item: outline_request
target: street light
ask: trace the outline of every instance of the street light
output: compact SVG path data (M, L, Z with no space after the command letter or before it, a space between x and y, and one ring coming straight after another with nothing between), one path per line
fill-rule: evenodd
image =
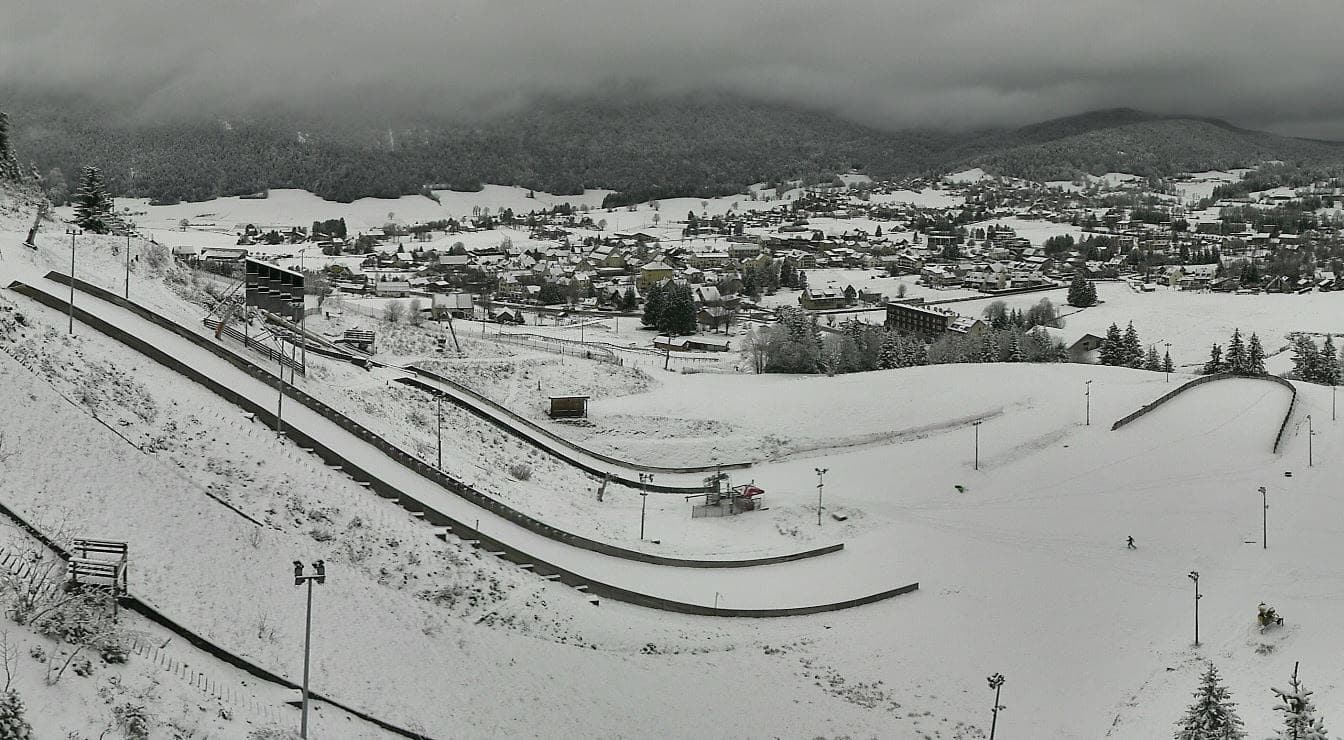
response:
M1004 676L997 672L988 678L988 686L995 691L995 696L994 705L992 711L992 721L989 739L993 740L995 736L997 721L997 715L999 711L1005 708L1000 702L1000 696L1001 688L1005 681Z
M1266 487L1261 486L1257 489L1262 495L1262 503L1263 507L1262 514L1262 549L1267 549L1267 494Z
M442 471L442 407L443 393L441 391L436 394L436 429L437 451L437 467L440 472Z
M1169 383L1170 370L1171 366L1169 362L1169 351L1171 344L1170 342L1165 342L1164 345L1166 351L1163 362L1164 364L1165 382Z
M1090 425L1090 385L1092 384L1093 380L1087 380L1085 383L1085 396L1086 402L1085 425Z
M640 533L640 540L643 541L645 536L645 521L648 491L646 486L654 480L654 474L640 472L639 476L641 484L641 510Z
M1312 417L1309 413L1306 417L1306 419L1308 426L1308 437L1309 467L1313 466L1313 443L1314 431L1312 425Z
M305 631L303 679L302 690L302 708L300 738L307 738L309 699L309 675L311 632L312 594L312 583L324 584L326 576L324 560L317 560L312 565L315 572L310 575L304 575L304 564L296 559L293 563L294 569L294 581L296 586L308 583Z
M1193 581L1195 590L1194 605L1194 643L1197 648L1200 644L1199 639L1199 601L1202 597L1199 591L1199 582L1200 574L1196 571L1189 571L1188 577Z
M974 469L978 471L978 429L982 422L983 421L973 421L972 425L974 429Z
M73 334L73 320L74 298L75 291L74 287L75 273L75 236L83 233L83 231L75 227L67 227L66 232L71 238L71 261L70 280L69 303L69 315L68 334Z
M818 506L817 521L819 527L822 522L822 499L824 483L824 476L828 469L826 468L814 468L818 478L818 482L817 486L818 492Z
M126 249L125 270L125 279L124 298L129 301L129 283L130 265L131 239L132 233L128 230L126 235L127 239Z

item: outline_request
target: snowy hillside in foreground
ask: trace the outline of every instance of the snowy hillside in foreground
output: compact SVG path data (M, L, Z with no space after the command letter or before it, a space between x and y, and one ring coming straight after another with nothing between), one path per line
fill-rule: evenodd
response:
M320 591L316 621L325 637L315 662L323 688L351 703L420 726L436 737L556 736L561 737L959 737L981 737L988 724L987 674L1006 675L1000 737L1152 739L1169 735L1205 658L1216 659L1254 736L1267 735L1274 719L1268 686L1284 684L1296 659L1330 727L1344 719L1339 613L1341 538L1344 431L1331 422L1329 389L1304 385L1280 455L1270 451L1289 393L1265 381L1234 380L1201 387L1118 432L1108 424L1171 389L1157 373L1077 366L958 365L832 378L653 376L656 389L595 402L594 421L624 417L735 425L750 433L826 443L751 469L768 493L770 510L729 520L717 541L817 528L813 467L826 467L825 507L848 521L826 518L820 528L847 543L835 579L899 569L922 582L917 594L828 616L746 622L684 617L610 603L594 608L571 591L539 584L525 573L436 540L401 512L241 418L228 405L81 326L66 340L64 317L6 291L2 297L32 322L26 337L4 344L30 361L4 359L0 401L13 410L3 425L21 441L8 471L4 503L40 515L56 502L86 529L135 541L137 586L151 600L237 651L293 676L303 608L284 572L293 556L328 557L341 574ZM3 282L61 265L62 237L44 236L38 260L17 246L18 224L0 227ZM186 322L195 310L138 265L131 291ZM649 519L662 537L708 537L678 504ZM417 594L460 581L501 584L481 591L481 604L440 603ZM269 524L252 544L255 527L207 495L224 478L237 494L232 503ZM1191 647L1191 569L1202 572L1201 648ZM1275 604L1287 618L1286 628L1262 634L1253 626L1255 604ZM628 526L638 506L629 492L617 508L590 510L590 516ZM1260 485L1270 489L1269 550L1259 549ZM258 636L257 619L269 612L281 635L275 642ZM1266 332L1291 330L1294 314L1265 316ZM1083 381L1092 379L1092 426L1083 426ZM631 436L611 443L634 457L651 452ZM1313 414L1315 466L1306 467L1307 413ZM972 418L981 418L979 471L974 470ZM164 449L141 453L114 432L141 444L161 439Z

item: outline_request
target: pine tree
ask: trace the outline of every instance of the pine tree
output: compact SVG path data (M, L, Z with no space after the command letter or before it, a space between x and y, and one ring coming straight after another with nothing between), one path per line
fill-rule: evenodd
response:
M1296 665L1287 691L1276 688L1270 689L1283 704L1274 707L1275 711L1283 712L1284 725L1270 740L1329 740L1322 718L1316 715L1316 709L1311 701L1312 691L1305 689L1298 678Z
M998 350L993 336L994 332L985 332L981 337L981 342L979 358L980 362L990 363L998 361Z
M1214 343L1211 348L1210 359L1204 366L1202 371L1204 375L1211 375L1224 372L1225 368L1222 358L1222 349L1218 344Z
M1158 355L1154 346L1150 346L1144 359L1144 369L1151 371L1160 371L1162 367L1161 360Z
M627 288L623 295L621 305L623 311L632 312L638 307L638 299L632 286Z
M1120 364L1133 368L1141 367L1143 360L1143 349L1138 334L1130 321L1123 335L1123 358Z
M107 233L110 224L111 208L111 201L106 191L106 187L100 172L96 167L86 166L83 170L80 186L73 199L75 206L75 223L83 229L96 233Z
M1226 354L1227 370L1233 374L1244 375L1249 374L1249 360L1244 341L1238 329L1234 329L1234 333L1229 341Z
M1340 379L1340 367L1339 360L1333 340L1332 335L1327 335L1325 342L1319 357L1319 382L1332 386L1338 384Z
M1215 666L1211 663L1202 675L1199 688L1194 692L1195 702L1188 708L1184 717L1178 724L1178 729L1174 736L1175 740L1242 740L1245 736L1242 722L1235 710L1235 703L1231 701L1229 691L1221 683Z
M1095 305L1096 301L1095 287L1085 277L1082 271L1078 269L1075 273L1069 288L1066 301L1070 306L1079 307L1089 307Z
M1168 350L1164 354L1162 362L1162 371L1165 373L1169 373L1174 372L1174 366Z
M0 740L29 740L33 737L32 728L24 716L25 706L16 690L11 689L0 693Z
M1318 349L1313 339L1309 335L1299 334L1293 341L1293 354L1294 374L1299 379L1311 382L1318 382L1320 359Z
M1249 346L1247 360L1247 374L1254 376L1264 376L1268 374L1264 364L1265 358L1265 353L1257 334L1252 333L1249 342Z
M0 110L0 181L6 180L16 182L20 179L20 170L11 145L9 131L9 123L7 115Z

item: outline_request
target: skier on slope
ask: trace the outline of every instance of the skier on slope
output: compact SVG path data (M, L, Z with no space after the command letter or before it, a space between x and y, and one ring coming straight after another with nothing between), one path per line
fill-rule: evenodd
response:
M1127 548L1132 550L1137 549L1136 546L1135 541L1132 535L1127 537Z

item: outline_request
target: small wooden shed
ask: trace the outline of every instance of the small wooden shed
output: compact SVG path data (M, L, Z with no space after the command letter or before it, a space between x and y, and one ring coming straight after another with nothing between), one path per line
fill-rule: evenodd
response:
M548 397L549 401L548 415L552 418L585 418L587 413L587 404L590 396L584 395L553 395Z

